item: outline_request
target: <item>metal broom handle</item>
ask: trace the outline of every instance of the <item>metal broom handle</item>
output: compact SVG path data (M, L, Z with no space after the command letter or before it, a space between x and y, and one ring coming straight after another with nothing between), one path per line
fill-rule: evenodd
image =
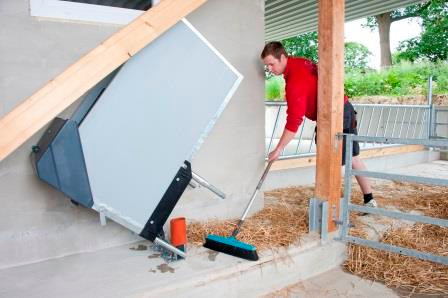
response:
M259 181L257 186L242 216L237 225L237 226L233 232L232 235L234 238L239 232L240 228L244 221L257 195L259 190L260 190L263 183L268 173L271 166L274 161L270 161L266 167L260 180Z

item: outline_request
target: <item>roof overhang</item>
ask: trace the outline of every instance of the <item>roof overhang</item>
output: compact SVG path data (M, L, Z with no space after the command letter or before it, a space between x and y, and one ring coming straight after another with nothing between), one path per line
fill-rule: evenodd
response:
M266 41L277 40L281 40L287 38L296 36L311 31L317 30L318 20L318 0L265 0L265 37ZM408 6L423 1L415 0L345 0L345 22L390 11L399 8Z

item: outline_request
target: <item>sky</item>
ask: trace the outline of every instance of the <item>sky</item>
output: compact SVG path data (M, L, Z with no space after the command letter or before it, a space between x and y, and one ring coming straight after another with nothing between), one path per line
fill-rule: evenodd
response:
M348 22L345 25L345 42L357 42L365 45L373 55L370 57L369 66L373 68L379 69L380 65L380 50L378 30L373 31L369 28L364 28L360 25L366 23L366 18ZM390 32L391 52L395 52L400 41L419 36L421 29L417 19L406 19L392 23Z

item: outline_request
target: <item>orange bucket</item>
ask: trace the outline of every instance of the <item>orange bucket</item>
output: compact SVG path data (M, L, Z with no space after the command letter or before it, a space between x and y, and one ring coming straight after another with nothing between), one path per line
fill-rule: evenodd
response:
M178 217L180 218L175 218L171 219L170 224L171 241L172 245L177 246L185 245L187 243L186 230L186 221L184 217Z

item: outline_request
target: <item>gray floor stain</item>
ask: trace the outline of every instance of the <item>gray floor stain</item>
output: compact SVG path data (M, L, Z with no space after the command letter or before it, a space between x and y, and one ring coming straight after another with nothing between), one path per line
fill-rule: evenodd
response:
M157 273L157 271L153 269L152 269L150 270L149 271L149 272L156 273Z
M156 254L149 255L148 258L151 259L158 258L162 255L159 253L154 253Z
M216 257L219 253L220 252L212 251L208 251L208 259L211 261L215 261L216 259Z
M148 249L147 245L144 245L140 244L136 247L132 247L128 249L138 251L143 251Z
M157 266L157 269L162 273L171 272L169 273L174 273L175 271L176 270L168 265L169 264L164 263Z

